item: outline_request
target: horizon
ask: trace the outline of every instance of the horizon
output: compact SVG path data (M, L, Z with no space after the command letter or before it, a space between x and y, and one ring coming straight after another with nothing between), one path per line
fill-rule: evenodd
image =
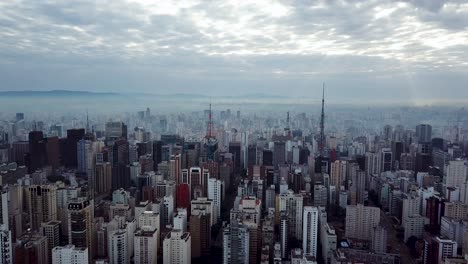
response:
M411 102L417 106L439 101L448 103L468 97L468 4L457 1L336 1L317 1L313 5L300 2L260 1L166 1L158 4L148 1L120 0L107 4L87 0L69 5L64 2L0 2L0 9L9 11L0 15L0 82L0 91L39 90L67 90L123 93L130 90L140 93L162 94L177 93L217 96L238 96L252 92L277 96L310 97L325 82L329 88L327 98L331 101L381 101L388 98L393 102Z

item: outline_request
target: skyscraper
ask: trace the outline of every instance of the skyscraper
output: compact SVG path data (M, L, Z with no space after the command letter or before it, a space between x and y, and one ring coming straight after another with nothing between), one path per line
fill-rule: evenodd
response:
M317 207L305 206L303 216L303 236L302 240L303 246L302 248L305 255L310 256L317 257L318 233L318 211Z
M64 162L66 167L76 168L78 164L77 163L77 150L78 146L77 145L78 141L82 139L84 137L85 133L85 129L81 128L82 129L71 129L67 130L67 137L65 145L66 150L64 154Z
M32 185L27 188L26 196L26 200L29 210L29 214L31 221L31 227L33 230L40 231L41 223L50 221L57 220L57 187L52 185Z
M418 139L418 143L424 143L431 142L432 136L432 126L427 124L421 124L416 126L416 136Z
M86 200L81 198L70 201L68 205L68 234L69 244L72 244L80 248L88 248L89 259L93 259L94 242L93 235L93 226L94 210L92 201Z
M236 219L228 225L223 228L223 264L245 264L249 263L249 246L250 236L248 228Z
M44 139L42 131L31 131L29 134L29 143L28 168L28 173L32 173L38 169L42 168L46 163L46 157L47 159L46 150L46 143Z
M287 220L289 232L291 236L299 240L302 239L302 232L303 226L302 228L303 212L303 196L300 194L294 194L290 189L286 193L279 194L279 211L283 211L287 212L288 222Z
M58 246L53 248L52 251L52 259L51 257L52 262L49 263L56 264L76 264L89 263L89 257L88 248L80 248L76 247L73 245L68 245L66 246Z
M191 250L192 258L197 258L203 255L209 255L210 251L211 233L211 216L208 208L198 208L193 210L191 215L189 224L190 228L190 232L192 239L191 244Z
M462 187L463 185L467 180L468 170L467 165L466 165L464 160L455 160L448 163L450 164L446 166L446 170L445 185L447 187Z
M214 211L214 217L217 221L222 218L221 217L222 189L222 183L221 181L214 178L209 178L208 181L208 199L210 199L213 201Z

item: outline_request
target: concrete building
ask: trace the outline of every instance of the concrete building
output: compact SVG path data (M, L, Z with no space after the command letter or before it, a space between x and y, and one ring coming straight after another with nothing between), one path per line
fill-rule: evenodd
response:
M313 205L316 206L326 207L328 203L328 195L327 188L323 185L315 185L314 188L314 196Z
M198 208L194 210L193 209L189 224L190 228L191 240L191 250L192 258L198 258L204 255L209 255L210 251L211 239L211 217L210 212L208 208Z
M293 190L288 190L288 191L279 195L279 212L283 211L287 213L287 218L288 229L291 236L299 240L303 239L302 238L303 202L303 196L300 194L294 194Z
M108 247L109 263L115 263L130 264L130 258L129 249L130 245L127 230L122 229L113 230L108 232Z
M186 232L187 230L187 222L188 218L187 209L185 208L177 208L177 211L174 216L173 223L173 229L181 230L182 232Z
M303 233L302 244L303 242L302 248L304 255L316 257L317 255L318 237L319 233L318 226L318 207L306 206L305 205L303 215L303 230L302 235Z
M444 177L445 181L445 186L448 187L462 187L465 182L467 181L467 167L464 160L453 160L455 161L450 161L448 165L446 167L446 177Z
M191 263L191 237L189 232L183 232L179 230L173 230L168 233L164 239L163 244L163 264L187 264Z
M206 209L209 214L210 214L211 218L210 222L210 226L213 226L216 222L216 220L214 218L214 207L213 202L212 200L205 197L199 197L195 200L192 200L191 203L191 213L192 215L194 211L198 209Z
M87 248L78 248L73 245L69 245L65 246L57 246L52 249L52 264L76 264L89 263L89 257L88 259L89 254Z
M383 254L387 252L387 231L385 227L381 224L377 225L374 229L373 227L372 234L371 249L372 251L380 254L381 253Z
M57 220L57 187L53 185L33 185L28 187L27 188L25 193L26 195L26 201L31 223L31 228L36 231L39 231L42 223Z
M330 264L331 262L333 252L336 250L337 246L337 236L334 228L328 225L330 224L326 223L323 223L320 228L321 230L320 236L320 240L322 248L322 255L325 264Z
M215 178L209 178L208 181L208 199L212 200L213 201L214 211L214 219L218 222L221 218L221 213L222 195L222 191L223 185L221 181Z
M41 231L42 235L46 236L48 244L48 254L49 262L53 261L52 260L52 249L60 245L61 229L60 225L62 224L58 221L50 221L46 223L42 223L41 227Z
M88 248L89 259L93 259L94 240L93 233L94 205L92 201L81 199L76 199L71 201L68 205L68 240L69 244L72 244L79 248Z
M369 230L375 227L379 224L380 220L380 209L376 207L365 206L361 204L356 205L351 205L347 206L346 211L346 237L351 238L363 240L371 240L371 235Z
M422 239L423 238L424 230L424 225L429 224L429 219L418 214L414 214L416 215L408 216L403 226L405 230L404 233L404 239L405 243L412 235L418 239Z
M468 219L468 204L467 204L460 202L446 202L445 205L445 211L444 216L456 219L457 220Z
M223 228L223 264L249 264L249 249L250 233L248 227L237 221L232 221L231 223Z
M157 264L158 250L159 233L156 228L149 226L144 226L143 228L139 229L135 232L134 239L134 264Z

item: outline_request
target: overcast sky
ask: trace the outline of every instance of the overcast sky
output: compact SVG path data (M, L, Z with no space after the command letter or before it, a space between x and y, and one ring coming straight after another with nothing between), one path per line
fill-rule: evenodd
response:
M25 1L9 0L0 2L0 90L46 90L59 89L97 91L166 93L188 93L220 95L239 95L252 93L312 97L318 97L322 82L326 82L328 98L332 100L444 100L468 98L468 1L414 0L401 2L393 1L308 1L231 0L227 1L143 0L91 0L57 1L35 0Z

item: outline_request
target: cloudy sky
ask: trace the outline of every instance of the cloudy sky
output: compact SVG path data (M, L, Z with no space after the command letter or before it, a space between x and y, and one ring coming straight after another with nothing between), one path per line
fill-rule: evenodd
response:
M217 1L177 0L127 0L25 1L9 0L0 2L0 90L48 90L57 89L98 91L162 93L187 93L221 95L239 95L252 93L310 97L318 97L322 81L326 82L328 98L335 100L407 100L418 101L468 99L468 1L432 0L386 1L329 0L325 1L304 0L300 1L234 0Z

